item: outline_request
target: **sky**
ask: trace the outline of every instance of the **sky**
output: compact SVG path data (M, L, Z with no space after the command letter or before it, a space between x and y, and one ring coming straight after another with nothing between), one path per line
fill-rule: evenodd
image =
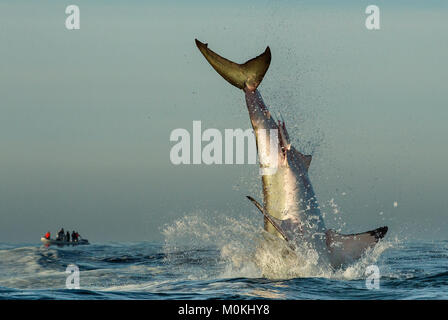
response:
M448 79L447 4L443 1L345 1L335 4L331 1L114 1L1 1L0 6L0 151L0 242L36 242L48 230L54 233L61 227L77 230L92 241L163 241L163 228L183 217L195 214L211 217L223 216L260 218L245 194L261 199L261 183L257 165L172 165L169 156L174 143L168 138L174 129L184 128L191 132L193 120L201 120L203 128L232 129L251 128L242 92L231 86L212 70L194 45L194 38L209 43L210 48L235 62L243 62L261 53L269 44L272 54L271 65L259 89L271 111L282 113L294 145L301 151L313 155L310 177L330 227L342 227L343 233L361 232L385 225L390 226L389 237L401 239L446 239L447 225L448 100L446 93ZM80 7L81 30L67 30L65 9L71 3ZM370 3L380 7L380 30L367 30L365 9Z

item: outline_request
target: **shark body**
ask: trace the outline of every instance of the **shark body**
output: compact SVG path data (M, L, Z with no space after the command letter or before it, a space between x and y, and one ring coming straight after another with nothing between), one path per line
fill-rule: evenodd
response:
M308 173L312 157L301 153L291 145L284 121L277 121L273 118L264 102L260 93L257 89L269 67L271 59L271 53L268 46L264 53L242 64L237 64L222 57L209 49L208 45L196 40L196 45L207 60L218 73L227 81L244 92L247 108L258 146L262 141L270 153L258 151L261 166L269 167L269 164L276 164L273 173L262 176L263 192L263 206L252 197L248 197L264 216L265 230L284 239L294 246L304 242L311 245L319 254L319 258L329 263L332 267L336 268L350 264L360 258L366 250L374 246L386 233L389 228L383 227L367 232L356 234L343 235L326 228ZM265 132L271 132L271 130L278 132L277 148L273 153Z

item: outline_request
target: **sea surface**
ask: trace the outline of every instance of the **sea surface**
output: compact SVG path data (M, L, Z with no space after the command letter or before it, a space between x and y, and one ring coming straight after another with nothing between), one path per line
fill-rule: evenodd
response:
M165 237L164 243L137 242L133 243L95 243L85 246L46 247L39 244L0 244L0 299L7 299L448 299L448 241L403 241L387 238L366 254L359 262L340 270L329 270L315 263L315 253L305 250L290 253L282 241L273 239L251 223L214 225L190 218L167 227L163 232ZM67 266L74 264L79 268L79 289L66 289L67 278L73 273L66 273ZM366 281L366 269L375 264L380 272L379 289L368 289L376 283L371 279Z

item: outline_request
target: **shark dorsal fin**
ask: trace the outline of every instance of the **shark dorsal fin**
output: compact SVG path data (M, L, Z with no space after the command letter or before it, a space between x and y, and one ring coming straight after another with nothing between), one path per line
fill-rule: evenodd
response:
M378 241L384 237L388 230L388 227L382 227L377 229L363 233L343 235L338 233L331 229L326 230L326 244L330 254L330 259L333 266L338 267L351 263L361 257L367 249L372 248Z

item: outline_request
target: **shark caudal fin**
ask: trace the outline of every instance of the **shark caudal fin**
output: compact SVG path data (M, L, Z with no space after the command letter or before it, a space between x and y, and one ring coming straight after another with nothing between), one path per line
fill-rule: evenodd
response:
M238 64L224 58L214 52L208 48L208 44L205 44L195 39L196 44L198 48L210 64L221 76L231 84L236 87L242 89L248 88L249 90L253 91L258 87L269 67L271 59L271 55L269 47L267 47L264 53L242 64Z
M338 267L349 264L360 258L366 250L373 247L378 241L384 237L388 230L389 227L385 226L374 230L363 233L346 235L339 234L333 230L329 229L326 233L326 242L330 255L330 259L333 266Z

